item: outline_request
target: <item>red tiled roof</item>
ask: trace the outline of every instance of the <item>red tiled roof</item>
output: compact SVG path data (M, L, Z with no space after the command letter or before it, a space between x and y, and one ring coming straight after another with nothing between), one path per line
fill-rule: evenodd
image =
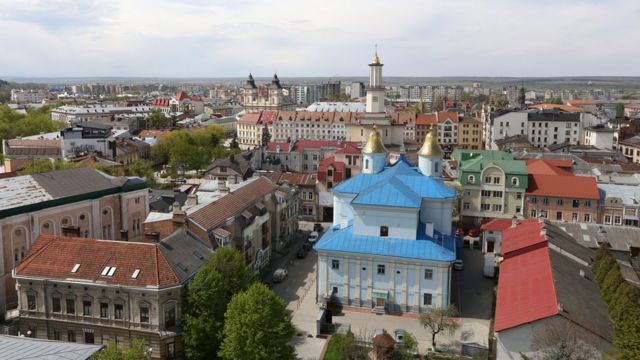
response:
M158 139L169 134L172 130L142 130L138 135L141 139L154 138Z
M336 151L335 154L361 154L362 150L360 148L353 144L349 143L344 147L343 148Z
M502 253L507 257L511 256L510 253L544 243L547 241L544 235L540 234L544 224L537 219L527 219L525 220L520 220L516 227L510 227L504 230L502 236Z
M163 254L155 244L131 242L99 240L83 238L46 235L40 235L24 260L15 269L17 276L56 279L68 279L89 280L95 282L100 281L108 284L139 287L152 286L159 287L172 286L180 284L180 280ZM106 266L117 268L112 276L102 276L101 274ZM75 264L81 264L74 274L71 271ZM136 269L141 270L136 278L131 277Z
M284 152L288 152L289 150L289 143L283 142L279 143L277 142L269 142L267 145L267 151L269 151L273 152L277 151L277 147L279 146L280 151Z
M175 99L179 101L180 101L184 100L188 98L187 94L183 91L181 91L176 95Z
M338 171L341 172L345 170L345 165L343 162L337 161L336 162L335 157L330 157L324 159L320 161L318 168L318 172L322 171L326 171L327 168L331 166Z
M438 122L443 122L448 119L455 123L459 122L459 118L458 113L454 112L447 112L441 111L437 113L437 118Z
M260 118L260 123L264 124L265 125L269 125L273 123L277 118L278 111L264 111L260 114L262 114Z
M568 160L552 160L530 159L525 160L528 174L545 175L574 176L571 172L563 168L570 168L574 166L572 162Z
M435 125L437 121L436 115L434 114L418 114L416 118L416 125Z
M260 120L261 113L246 113L240 118L238 122L240 123L247 124L258 124Z
M152 105L159 106L168 107L169 105L169 99L165 99L157 98L152 101Z
M481 230L496 231L503 231L511 227L512 223L512 219L493 219L487 222L486 222L481 225Z
M290 185L315 185L316 181L315 180L315 176L312 174L296 173L288 172L286 173L282 173L277 183L280 184L286 180Z
M500 275L498 285L494 326L494 330L498 332L559 314L558 304L547 246L543 246L506 259L500 264ZM505 235L503 235L503 245L505 240Z
M571 106L590 105L596 105L601 103L601 102L594 100L571 100L566 102L567 105Z
M529 196L544 196L565 198L588 199L599 200L599 194L595 177L585 176L572 176L546 175L530 174L528 188L526 194Z
M319 149L323 147L329 147L342 149L348 147L356 147L357 149L358 143L356 142L351 142L336 140L299 140L294 143L293 148L290 149L289 143L284 143L270 142L267 146L267 151L275 152L278 145L280 146L280 151L287 152L285 151L299 152L305 149ZM357 153L359 154L360 150L358 149Z

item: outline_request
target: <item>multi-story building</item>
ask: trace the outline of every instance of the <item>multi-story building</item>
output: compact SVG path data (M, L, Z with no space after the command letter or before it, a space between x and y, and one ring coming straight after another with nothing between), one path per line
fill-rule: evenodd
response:
M272 131L267 127L272 124L278 112L270 111L264 112L250 113L243 115L237 123L237 134L239 147L244 150L254 149L261 146L263 142L265 132L267 132L271 135Z
M527 172L525 162L520 160L514 160L511 154L498 151L457 149L452 152L452 158L459 163L457 180L461 187L462 192L460 208L463 222L480 224L484 218L510 218L514 216L523 217L525 192L528 186Z
M255 158L254 157L254 152L246 151L236 155L232 155L228 157L215 160L212 164L208 166L204 173L205 178L211 180L222 180L232 184L239 183L248 179L253 175Z
M543 110L531 109L520 111L501 111L485 114L485 148L490 149L496 141L506 137L517 135L527 135L533 145L539 147L547 147L554 144L567 143L573 145L579 145L584 141L583 128L597 125L600 121L595 115L583 112L569 112L556 109L550 110Z
M113 346L125 346L133 340L142 339L150 351L149 356L154 359L182 359L184 354L180 336L181 314L181 304L185 291L184 287L213 252L192 234L186 231L179 231L157 243L122 242L49 235L40 235L25 259L15 269L14 276L18 293L19 330L35 338L91 344L103 344Z
M608 184L600 183L597 185L602 195L600 198L600 211L598 217L598 223L607 225L626 226L632 226L636 227L640 226L639 220L640 216L640 188L634 185Z
M584 136L583 145L589 145L594 146L600 149L616 149L618 144L619 132L618 130L601 125L597 125L584 128Z
M459 118L458 113L454 112L436 112L436 125L438 140L440 144L442 144L444 150L450 152L457 145L458 139L458 128Z
M353 99L358 99L365 96L365 87L364 83L360 82L352 82L350 86L350 90L349 94L352 100Z
M88 122L111 126L115 130L127 130L132 131L140 128L140 125L148 115L150 108L146 106L128 107L124 107L107 105L85 106L74 106L66 105L52 109L51 114L52 120L63 121L68 124L73 125L80 123Z
M21 170L30 165L36 160L52 160L50 161L62 160L62 151L61 146L60 133L56 132L54 137L45 137L35 136L24 138L8 139L2 140L3 147L4 167L4 172L13 172Z
M595 177L587 176L576 176L570 171L574 164L570 161L558 160L535 160L531 159L526 161L528 177L528 186L525 200L526 204L525 217L536 218L541 217L561 221L580 222L589 223L598 221L598 202L600 198Z
M483 145L482 124L479 120L474 119L470 117L463 117L458 124L458 133L457 146L461 148L468 149L476 150L483 149Z
M204 113L204 101L198 96L188 96L185 91L181 91L170 99L164 98L157 98L152 101L150 105L150 109L156 109L162 112L166 117L173 117L182 114L189 116L195 116Z
M360 148L349 143L348 145L331 153L325 154L325 158L319 162L317 174L317 182L319 210L319 217L321 221L330 222L333 220L333 198L331 194L331 189L342 181L346 180L360 173L362 168L362 157Z
M271 142L264 150L264 156L260 167L265 170L286 171L305 173L316 173L320 162L337 150L350 146L357 146L359 143L336 140L299 140L288 143Z
M296 187L299 191L298 197L299 202L297 218L301 220L314 221L318 221L318 192L316 186L316 176L313 174L308 174L289 172L279 172L275 171L263 172L261 171L259 174L268 178L273 182L279 185L287 184L287 185Z
M81 153L86 153L93 152L102 153L107 157L112 157L112 144L114 140L112 133L112 126L103 124L87 122L82 122L74 125L61 131L61 136L62 156L65 158L71 158Z
M141 225L148 213L148 188L145 182L136 177L112 177L91 168L81 168L0 179L0 239L2 245L0 249L0 314L18 305L14 284L10 276L11 271L25 256L39 235L72 235L92 238L137 241L142 240L143 236Z
M619 141L618 150L627 158L634 163L640 163L640 135L637 135L630 138Z
M288 96L285 96L284 90L276 73L269 85L262 87L257 86L251 74L250 74L245 86L244 85L243 105L246 112L253 112L269 110L273 111L282 110L294 110L296 106L296 102Z
M382 136L374 126L367 143L362 150L363 166L362 173L342 182L333 188L334 213L333 225L315 246L318 253L317 282L317 301L339 302L346 306L367 308L377 313L422 312L431 307L447 306L450 302L452 263L457 256L451 221L455 191L444 184L440 176L442 161L442 152L434 136L429 136L419 152L419 163L417 167L409 164L403 156L393 166L387 166L387 155L382 140Z
M15 89L11 89L11 102L19 104L34 103L40 103L44 100L48 98L48 91L41 89L33 90Z

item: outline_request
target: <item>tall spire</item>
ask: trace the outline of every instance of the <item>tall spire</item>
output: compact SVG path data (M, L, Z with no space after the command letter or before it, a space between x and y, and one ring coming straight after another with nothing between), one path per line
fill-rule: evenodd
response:
M375 51L371 61L370 65L381 65L380 59L377 52L377 43L375 46Z

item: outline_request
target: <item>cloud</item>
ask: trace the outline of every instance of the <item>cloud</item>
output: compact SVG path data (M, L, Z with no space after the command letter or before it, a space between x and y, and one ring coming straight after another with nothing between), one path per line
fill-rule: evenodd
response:
M0 43L10 56L0 56L0 75L23 76L138 76L205 77L245 76L250 70L261 76L270 76L275 70L284 77L299 76L366 75L374 43L378 43L380 54L385 64L385 74L400 76L552 76L575 75L640 75L634 60L640 55L640 50L631 40L640 38L637 3L631 0L584 1L578 0L541 1L474 0L326 1L270 1L140 0L84 1L60 0L15 2L8 0L0 0Z

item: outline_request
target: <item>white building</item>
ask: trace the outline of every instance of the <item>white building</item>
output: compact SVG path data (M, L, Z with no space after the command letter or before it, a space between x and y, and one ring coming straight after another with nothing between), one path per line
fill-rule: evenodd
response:
M428 307L448 305L450 300L451 276L451 264L456 258L455 238L451 236L452 230L451 218L455 191L444 184L439 176L442 170L442 152L433 133L426 138L424 146L419 150L419 167L409 164L403 154L392 166L387 166L387 153L382 142L382 136L374 126L362 151L363 161L362 173L340 183L333 188L334 223L315 247L318 253L317 282L317 300L337 301L346 306L369 308L378 313L387 312L396 313L409 312L418 313Z
M11 89L11 102L19 104L30 103L40 103L48 97L48 92L42 89L34 90Z
M584 145L591 145L596 147L600 149L615 149L618 143L618 130L600 125L601 126L594 126L588 127L584 129Z

